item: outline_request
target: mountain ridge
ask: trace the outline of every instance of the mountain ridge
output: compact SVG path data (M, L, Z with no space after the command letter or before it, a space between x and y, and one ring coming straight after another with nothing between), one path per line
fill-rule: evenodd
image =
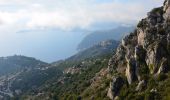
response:
M122 38L128 33L134 29L135 28L131 26L131 27L120 26L118 27L113 29L102 31L97 31L89 33L85 38L84 36L84 38L79 44L77 48L78 50L82 50L88 48L101 42L102 41L110 40L114 40L118 41L122 39L120 38Z
M117 49L117 47L119 43L118 41L114 40L105 40L107 41L102 41L90 47L80 51L76 54L68 58L67 60L77 60L75 59L82 60L80 59L84 60L82 59L92 58L103 55L108 54L112 54L114 51L116 47Z
M6 74L17 71L25 69L39 68L43 67L42 68L48 65L48 63L46 63L31 57L28 57L20 55L13 55L15 56L0 57L0 71L1 75Z

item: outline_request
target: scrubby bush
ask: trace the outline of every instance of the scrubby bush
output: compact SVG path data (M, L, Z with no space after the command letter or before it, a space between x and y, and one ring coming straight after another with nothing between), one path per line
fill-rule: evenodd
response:
M166 74L162 73L160 73L157 78L158 81L162 81L166 79L167 78Z

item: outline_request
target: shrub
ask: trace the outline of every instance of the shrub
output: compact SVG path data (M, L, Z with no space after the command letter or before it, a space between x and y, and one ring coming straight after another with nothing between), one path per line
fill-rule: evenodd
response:
M167 77L164 73L160 73L157 78L158 81L162 81L166 79Z

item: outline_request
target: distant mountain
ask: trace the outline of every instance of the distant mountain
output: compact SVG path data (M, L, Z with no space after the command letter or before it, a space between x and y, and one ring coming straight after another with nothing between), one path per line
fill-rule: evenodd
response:
M12 73L23 69L34 68L40 68L48 65L48 64L39 60L37 60L34 58L23 56L13 55L15 56L1 57L0 58L0 75L2 75Z
M76 60L83 60L88 58L92 58L100 56L107 54L112 54L113 52L117 47L119 43L118 41L114 40L106 40L108 41L103 41L99 43L94 45L94 46L91 47L86 49L86 50L81 51L73 56L67 59L68 60L73 60L71 61Z
M121 26L116 28L115 29L102 31L97 31L90 33L81 41L77 48L79 50L85 49L90 47L102 41L109 40L113 39L114 40L120 41L125 35L128 35L126 34L134 30L134 27L127 27Z

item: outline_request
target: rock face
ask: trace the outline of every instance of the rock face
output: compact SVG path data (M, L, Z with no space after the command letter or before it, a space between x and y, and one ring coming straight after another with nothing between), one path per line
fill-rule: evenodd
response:
M127 58L127 61L128 65L127 63L126 74L128 83L130 84L134 81L136 80L136 67L134 66L136 66L135 63L136 63L135 60L136 59L132 59L128 60Z
M110 87L108 91L108 94L107 94L109 98L113 100L118 94L120 90L124 83L124 80L120 77L114 77L112 82L110 83Z
M142 91L146 86L146 82L143 80L139 82L137 88L136 86L136 91Z
M165 0L163 10L165 12L164 17L165 19L169 20L170 14L170 1L169 0Z
M142 87L145 83L145 79L144 75L149 75L149 74L153 75L162 73L166 73L169 69L170 65L170 0L165 0L164 5L161 7L153 9L152 11L148 13L146 18L142 19L137 26L136 30L129 35L125 37L122 41L122 42L118 48L116 54L110 59L108 69L111 71L116 69L117 73L119 73L124 74L127 78L128 83L131 84L135 81L138 81L139 83L136 90L138 91L142 90L139 88Z

